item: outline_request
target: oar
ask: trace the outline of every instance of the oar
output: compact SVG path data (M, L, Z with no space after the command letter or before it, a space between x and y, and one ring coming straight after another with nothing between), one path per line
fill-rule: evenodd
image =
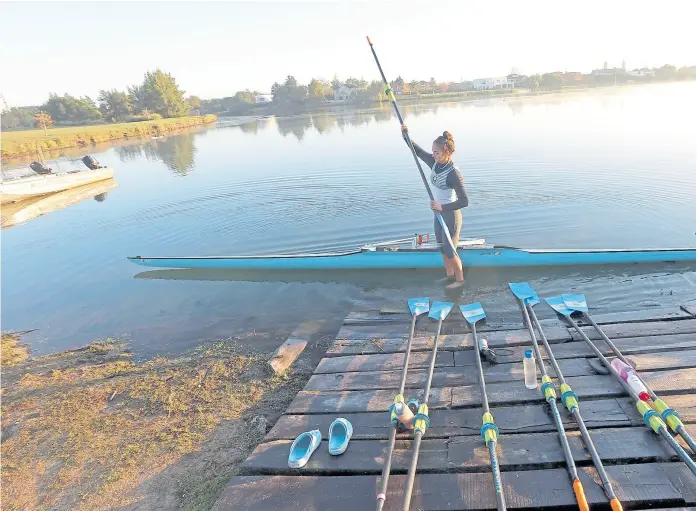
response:
M401 126L405 124L399 110L395 96L383 71L372 43L371 39L367 35L367 40L386 88L385 92L390 99L392 103ZM405 137L414 159L427 192L431 201L435 200L427 180L408 132L404 132ZM452 250L455 258L460 259L457 249L453 243L449 231L441 214L437 211L433 211L434 214L441 227L445 237Z
M392 457L395 444L397 431L401 422L400 418L405 419L404 415L410 415L406 404L403 395L406 383L407 374L411 348L414 335L416 320L418 316L429 311L429 298L425 297L421 298L413 298L408 300L408 305L412 318L411 326L403 365L399 390L390 409L390 417L392 428L390 435L389 445L381 479L381 489L377 496L377 511L381 511L385 502L391 467Z
M585 424L580 411L578 396L572 391L571 386L567 383L559 366L540 323L532 307L539 302L539 298L528 283L515 283L517 292L521 295L532 295L523 303L539 334L549 358L551 364L560 382L561 400L576 421L584 443L590 454L601 481L602 486L609 500L613 511L622 511L622 506L615 493L604 466Z
M408 471L403 503L402 509L408 511L409 509L419 454L421 440L427 428L430 424L430 420L428 414L428 401L436 359L438 343L439 338L443 321L453 307L453 303L445 302L433 302L429 314L430 318L438 320L438 324L431 356L429 370L423 396L423 401L418 408L418 412L414 418L414 439L411 463Z
M539 303L537 295L527 283L510 283L509 287L519 301L525 323L530 335L535 356L542 375L541 393L549 405L554 418L567 465L568 471L579 508L583 511L590 511L570 448L563 423L557 407L555 386L547 373L528 312L527 303Z
M477 364L480 387L480 391L482 396L482 407L483 411L482 420L481 434L489 450L490 461L492 469L494 485L497 501L497 507L498 511L506 511L506 506L498 460L496 452L497 439L499 431L489 407L482 364L480 356L480 346L476 331L476 322L486 317L483 308L479 302L466 305L461 305L460 309L465 319L470 326L472 331L473 342L475 349L475 359Z
M657 410L663 419L673 431L679 434L685 441L693 452L697 452L695 447L695 442L686 430L678 412L670 407L661 399L654 392L638 373L636 373L638 378L646 388ZM633 365L623 355L617 347L591 317L588 312L588 306L584 294L566 294L561 296L565 306L573 311L577 311L582 313L584 319L594 327L615 354L620 360L628 365Z
M613 374L617 380L623 387L628 394L635 400L635 405L643 419L645 424L657 434L661 436L668 442L684 463L688 465L693 474L697 473L695 463L669 432L665 423L657 411L652 408L649 403L642 400L614 368L603 354L570 317L574 311L566 307L564 300L560 297L546 298L546 302L572 326L588 345L611 374Z

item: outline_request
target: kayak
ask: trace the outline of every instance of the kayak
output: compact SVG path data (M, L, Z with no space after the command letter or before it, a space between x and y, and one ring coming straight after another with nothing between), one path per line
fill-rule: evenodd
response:
M0 203L5 204L62 191L100 181L113 178L114 170L110 168L91 169L20 177L13 179L0 181Z
M413 269L442 268L443 263L439 244L428 241L431 236L417 235L404 239L365 245L354 251L327 253L310 253L250 256L157 257L134 256L127 258L135 264L149 267L187 269L210 268L269 270L349 270L372 269ZM464 267L508 267L642 263L695 261L695 248L634 249L526 249L488 244L484 238L463 240L458 245L458 251Z

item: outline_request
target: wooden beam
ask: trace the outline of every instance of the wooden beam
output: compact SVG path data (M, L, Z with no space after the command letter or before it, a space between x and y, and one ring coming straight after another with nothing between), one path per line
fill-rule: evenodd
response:
M618 338L655 336L659 336L681 334L689 333L693 334L697 331L695 320L682 320L678 321L660 321L648 323L620 323L601 326L601 328L608 337L613 341ZM600 334L591 326L585 326L580 328L590 339L601 339ZM574 328L570 328L569 331L574 340L583 340Z
M267 361L272 370L277 374L281 374L285 373L294 361L298 358L305 348L308 340L289 337L284 343L279 346Z
M398 389L401 378L401 370L389 371L352 372L319 374L312 375L304 390L316 390L320 391L388 389ZM637 364L637 370L648 371L695 367L696 350L681 350L656 353L632 355L628 358ZM433 374L433 387L448 387L477 384L478 378L474 371L467 371L459 367L441 367ZM523 381L523 373L522 362L494 364L484 362L484 373L487 384L510 381ZM596 374L589 364L587 359L561 359L558 363L565 377L580 376L588 376ZM425 384L427 369L413 369L407 373L407 388L419 388ZM557 376L550 364L545 362L547 370L551 377Z
M396 338L344 339L338 338L328 349L327 356L341 356L345 355L402 352L406 351L407 341L406 336ZM490 347L518 346L531 343L528 330L504 330L481 333L479 337L486 339ZM473 349L474 344L470 333L442 335L439 339L439 349L450 351ZM573 340L568 328L554 327L545 330L545 335L551 344ZM426 335L422 332L417 332L411 346L413 351L426 351L432 349L434 336Z
M237 476L232 479L213 509L219 511L243 509L253 511L275 511L279 509L295 509L309 511L351 511L374 508L378 481L375 475L365 475L328 477L266 476ZM695 505L695 479L683 463L648 463L642 464L608 466L607 471L624 506ZM496 508L496 501L490 472L450 474L417 474L411 508L426 511L482 510ZM532 508L575 507L576 501L565 468L543 470L503 472L502 479L508 509ZM584 467L579 470L589 504L607 506L607 498L602 489L595 481L595 470L589 467ZM394 475L390 480L385 511L394 511L401 507L406 475Z
M288 413L305 413L309 414L334 412L339 413L361 412L386 410L394 397L394 390L370 390L366 391L300 391L288 409ZM656 393L681 393L694 392L696 375L695 368L640 373ZM580 399L597 399L605 397L624 396L624 388L610 375L596 375L590 376L570 377L566 380ZM487 385L487 392L490 404L533 403L542 399L538 390L527 389L522 381L514 382L492 383ZM434 400L431 407L480 407L481 401L479 384L448 388L436 388L432 390ZM418 390L412 388L406 395L418 395ZM452 402L447 401L452 394Z
M399 353L391 354L358 355L343 357L324 358L320 362L314 372L315 374L328 373L360 371L388 370L401 369L404 364L404 355ZM411 354L409 362L409 368L428 367L430 362L431 353L425 352L420 352ZM445 367L454 365L453 358L453 352L439 351L436 355L436 367Z
M591 434L598 453L603 461L610 461L614 464L656 461L680 461L669 445L644 426L626 428L612 428L593 430ZM422 442L419 460L419 472L474 472L487 471L490 467L488 449L478 436L466 436L447 439L426 439ZM497 452L501 469L525 469L529 470L565 466L565 456L556 432L504 435L500 437ZM389 441L383 440L352 440L346 452L339 457L330 455L324 444L314 453L303 471L303 475L381 474ZM241 466L242 473L248 475L295 475L297 470L288 468L287 460L292 440L279 440L260 444ZM392 473L406 473L411 459L412 440L399 440L395 445L392 464ZM592 461L578 430L566 434L575 462L586 464ZM692 437L695 433L695 427L693 423L686 428Z
M555 431L555 426L547 404L540 401L539 403L508 406L492 406L491 410L502 435L519 433ZM588 428L642 426L644 421L635 409L633 401L627 397L581 401L581 411ZM431 425L428 430L428 438L475 435L480 435L481 409L477 408L441 409L431 415ZM338 415L334 412L310 415L282 415L266 436L266 440L293 439L303 432L319 428L326 441L329 426ZM387 439L391 428L389 420L388 403L378 412L353 413L348 417L354 427L354 439ZM680 412L683 423L695 423L695 395L668 395L663 397L670 406ZM559 410L566 429L573 430L577 427L572 417L563 410Z

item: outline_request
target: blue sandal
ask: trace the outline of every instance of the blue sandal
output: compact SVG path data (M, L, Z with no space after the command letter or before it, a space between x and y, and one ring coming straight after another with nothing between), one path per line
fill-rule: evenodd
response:
M302 433L296 438L291 446L288 461L288 466L291 468L300 468L305 466L311 456L321 442L321 432L318 430L313 430L311 431Z
M329 431L329 455L339 455L345 452L348 446L353 430L351 423L347 420L343 418L336 418L330 426Z

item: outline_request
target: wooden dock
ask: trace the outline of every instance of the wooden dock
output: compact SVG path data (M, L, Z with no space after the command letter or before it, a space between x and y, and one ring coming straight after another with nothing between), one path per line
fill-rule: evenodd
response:
M352 312L304 388L242 467L242 475L233 478L215 506L219 510L373 510L390 429L388 410L399 383L410 319L407 313L367 312ZM620 385L609 375L597 374L589 363L591 349L559 320L550 317L541 321L563 373L580 399L581 412L624 509L695 508L695 478L666 443L649 430ZM488 451L479 435L481 412L472 338L462 316L454 309L444 323L429 402L431 422L422 444L411 510L465 510L496 509ZM522 352L531 345L528 333L513 316L509 322L491 322L477 330L497 353L499 364L484 363L488 397L500 432L498 452L508 509L577 509L553 419L538 390L529 390L523 385ZM690 435L695 436L695 306L675 307L632 313L592 314L625 355L636 362L638 371L651 387L680 413ZM558 403L590 506L610 509L598 477L570 414ZM405 395L418 398L425 381L436 322L425 318L417 323ZM385 510L399 510L411 451L411 435L404 435L397 440ZM320 428L324 440L304 469L291 469L286 466L290 445L297 434ZM326 438L331 421L342 416L353 422L354 436L345 454L336 457L328 455ZM608 356L611 352L591 327L583 329Z

